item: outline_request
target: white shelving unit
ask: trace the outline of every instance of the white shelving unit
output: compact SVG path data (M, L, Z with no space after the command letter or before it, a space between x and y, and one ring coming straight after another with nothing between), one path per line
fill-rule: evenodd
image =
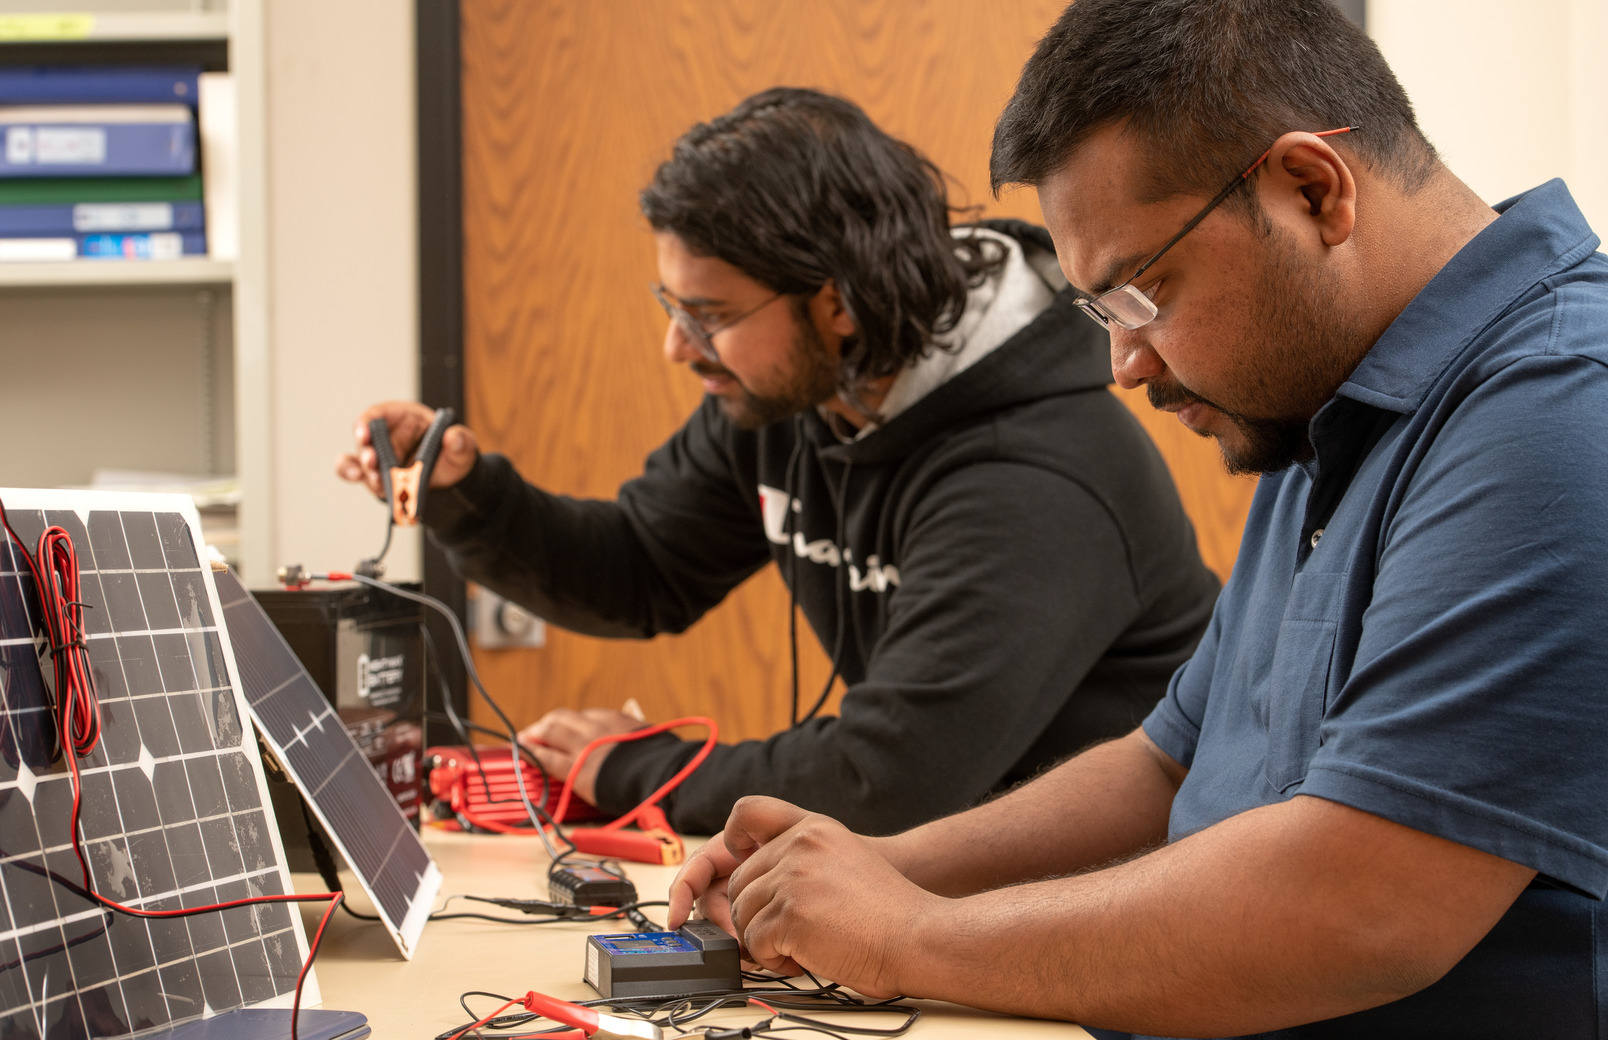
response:
M229 13L225 10L136 10L0 13L0 42L29 43L127 42L221 40L230 37Z
M197 258L182 260L142 262L112 261L83 261L52 263L0 263L0 288L24 288L155 285L230 285L234 282L236 265L233 261Z
M93 41L137 41L227 39L231 34L228 12L111 12L94 15L94 25L86 39Z
M159 470L206 475L235 474L241 486L237 544L224 547L259 581L270 577L269 561L251 556L254 541L267 550L268 457L267 310L265 236L263 13L260 0L195 1L186 9L173 9L173 0L90 0L73 11L0 12L0 60L49 63L58 49L71 62L104 46L109 61L169 63L191 43L199 54L222 43L235 82L240 239L238 259L191 258L169 261L81 261L0 264L0 429L12 452L0 456L0 485L84 484L95 468ZM36 434L49 425L52 451L15 449L44 442ZM142 54L145 43L157 56Z
M281 563L340 569L375 551L383 531L383 508L333 477L330 462L351 444L351 421L369 402L417 394L417 297L413 5L392 0L270 0L213 0L0 0L0 60L46 62L57 49L66 61L100 53L135 62L190 49L226 56L236 95L236 176L240 244L235 260L0 265L0 444L0 486L83 483L93 467L237 475L239 556L248 586L267 586ZM93 12L61 46L16 40L14 11L25 6L62 20ZM418 575L418 532L400 531L387 560L391 575L404 580Z

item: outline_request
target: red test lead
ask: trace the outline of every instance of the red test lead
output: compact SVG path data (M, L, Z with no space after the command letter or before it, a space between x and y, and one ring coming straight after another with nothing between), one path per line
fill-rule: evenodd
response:
M663 1040L663 1033L659 1026L645 1020L599 1013L595 1010L532 991L526 994L522 1002L527 1009L554 1021L579 1028L595 1040Z
M556 1022L574 1027L577 1032L542 1033L543 1039L564 1040L638 1040L664 1040L661 1028L649 1021L599 1013L593 1009L530 991L521 998L510 1000L495 1011L455 1034L449 1040L458 1040L486 1025L514 1006L521 1005L527 1010Z

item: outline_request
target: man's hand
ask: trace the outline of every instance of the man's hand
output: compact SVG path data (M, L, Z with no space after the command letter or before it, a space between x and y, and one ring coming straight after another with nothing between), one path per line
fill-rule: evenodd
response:
M727 893L730 875L741 862L728 848L723 833L711 838L688 858L669 887L668 927L672 930L678 929L690 916L695 905L703 917L714 922L731 934L738 935L738 929L732 919L729 897Z
M829 818L769 797L746 797L737 803L721 836L708 842L683 868L671 888L670 920L679 925L696 897L706 916L734 932L742 942L745 958L777 972L796 975L804 968L875 998L899 995L902 964L914 948L909 932L916 922L941 912L945 900L915 886L877 852L873 844Z
M581 750L590 742L604 736L632 732L647 725L638 718L617 711L593 708L580 711L565 708L554 710L519 733L520 743L528 747L552 777L562 778L567 776ZM575 795L595 805L596 783L601 763L614 745L603 745L587 756L573 788Z
M365 484L377 498L383 495L376 453L370 442L369 423L376 418L384 418L389 429L394 451L399 463L409 459L435 416L434 410L415 402L389 401L369 407L359 416L354 432L356 447L354 452L337 456L335 470L339 477L350 482ZM458 424L447 428L429 483L430 488L448 487L463 479L472 468L478 455L477 439L468 427Z

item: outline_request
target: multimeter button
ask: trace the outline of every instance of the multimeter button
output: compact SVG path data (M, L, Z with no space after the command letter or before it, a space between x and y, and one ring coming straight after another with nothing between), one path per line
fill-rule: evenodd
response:
M706 951L737 949L738 945L737 940L711 921L704 919L697 919L686 922L680 929L680 934L696 948Z

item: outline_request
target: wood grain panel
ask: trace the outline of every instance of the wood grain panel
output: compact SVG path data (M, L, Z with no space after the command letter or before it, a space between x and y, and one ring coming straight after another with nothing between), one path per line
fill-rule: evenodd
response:
M1062 0L983 4L968 0L797 0L780 4L733 0L462 0L466 411L484 446L509 454L528 479L565 494L610 496L698 403L697 381L659 354L665 320L645 289L655 276L653 244L635 198L680 132L760 89L779 84L813 86L851 97L889 132L919 146L954 178L952 201L994 215L1039 219L1033 192L1013 192L996 203L987 190L987 158L993 125L1033 44L1062 9ZM634 695L653 718L713 711L728 738L760 737L786 725L789 660L785 588L768 568L684 636L641 643L601 641L552 630L544 650L481 652L478 659L487 682L519 722L555 706L614 706ZM1210 564L1225 574L1236 550L1249 488L1223 477L1214 450L1128 395L1124 398L1153 432L1177 475ZM801 620L800 651L806 704L825 681L827 661Z

